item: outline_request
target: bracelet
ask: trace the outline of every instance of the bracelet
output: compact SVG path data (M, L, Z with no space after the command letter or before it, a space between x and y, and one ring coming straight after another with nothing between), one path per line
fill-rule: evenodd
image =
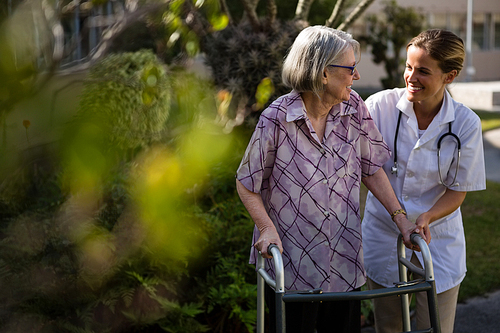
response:
M403 209L399 209L395 211L391 214L391 218L394 222L394 219L396 215L401 214L407 215L406 211Z

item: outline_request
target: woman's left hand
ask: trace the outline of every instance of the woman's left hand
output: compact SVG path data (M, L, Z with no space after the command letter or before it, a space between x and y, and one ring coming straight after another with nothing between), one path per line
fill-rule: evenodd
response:
M420 233L422 237L426 242L428 244L430 243L431 239L431 234L430 230L429 225L431 222L426 213L422 213L417 219L415 224L420 231L419 233Z
M411 240L411 234L416 233L420 234L423 239L429 244L431 237L430 230L428 224L425 224L423 219L421 222L421 224L413 223L407 219L405 215L401 214L395 215L394 221L403 236L403 241L406 247L412 250L416 251L420 251L419 246L412 243Z

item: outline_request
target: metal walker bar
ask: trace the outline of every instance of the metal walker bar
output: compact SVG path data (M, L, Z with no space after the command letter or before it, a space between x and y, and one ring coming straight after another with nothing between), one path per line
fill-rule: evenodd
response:
M291 291L287 293L284 286L284 272L282 256L277 246L273 244L269 246L268 252L272 254L275 268L276 280L272 279L265 269L265 259L258 255L257 264L257 333L264 333L264 289L266 283L275 290L276 308L276 332L286 332L286 325L285 302L311 302L353 300L363 300L397 295L401 296L403 323L404 332L421 333L427 332L436 333L441 333L432 259L430 251L425 241L417 234L411 234L411 242L420 247L424 262L424 269L418 268L405 257L405 247L402 240L402 234L398 238L398 262L400 282L393 287L380 289L346 292L323 292L319 289L304 291ZM431 326L428 330L411 331L408 294L425 291L427 295ZM426 280L407 281L407 272L408 268L412 272L423 276Z

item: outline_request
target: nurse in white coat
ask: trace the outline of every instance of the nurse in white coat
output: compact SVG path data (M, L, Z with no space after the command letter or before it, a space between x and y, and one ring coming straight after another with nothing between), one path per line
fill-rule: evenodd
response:
M452 333L459 287L466 274L465 249L465 240L460 207L467 192L485 189L485 173L480 118L466 106L453 100L445 88L447 84L452 83L462 68L465 56L463 41L452 32L441 30L428 30L413 38L407 46L407 58L404 76L406 88L386 90L370 96L366 103L376 124L393 153L392 158L383 167L404 210L400 212L416 223L426 234L432 236L429 247L432 254L442 332ZM369 192L367 199L362 228L365 266L368 277L368 284L371 289L390 287L398 281L396 244L399 230L376 198ZM400 300L396 297L374 299L375 324L377 332L402 332L402 327ZM429 316L425 292L416 295L417 329L430 328ZM406 256L419 265L422 260L421 254L416 249L407 249ZM438 142L441 136L439 165L438 160ZM458 141L461 153L458 159Z

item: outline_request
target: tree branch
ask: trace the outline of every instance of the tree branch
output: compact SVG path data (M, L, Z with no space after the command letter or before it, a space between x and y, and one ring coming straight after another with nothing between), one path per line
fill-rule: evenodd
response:
M170 1L164 3L159 3L148 5L144 5L132 12L125 12L122 18L118 19L116 22L103 32L103 36L101 41L99 43L95 48L90 58L92 62L94 62L102 57L107 54L108 49L112 44L113 40L117 38L119 34L125 30L126 28L135 23L142 20L149 14L156 12L162 8L169 5Z
M310 9L311 6L314 1L315 0L299 0L296 8L294 20L300 20L307 21Z
M229 10L227 6L226 0L220 0L220 5L222 13L224 13L228 18L228 23L229 25L233 25L234 24L234 20L233 20Z
M345 2L345 0L337 0L337 1L331 15L327 20L325 24L326 26L331 27L333 28L334 24L337 20L344 6Z
M250 23L254 31L259 31L261 27L259 19L256 12L256 5L258 1L245 0L241 0L241 2L244 8L246 16Z
M270 28L274 23L276 19L277 13L277 8L276 4L274 0L267 0L267 24L268 24Z
M349 28L351 24L353 24L357 18L363 14L363 13L374 0L363 0L351 13L351 14L336 28L340 30L345 30Z

